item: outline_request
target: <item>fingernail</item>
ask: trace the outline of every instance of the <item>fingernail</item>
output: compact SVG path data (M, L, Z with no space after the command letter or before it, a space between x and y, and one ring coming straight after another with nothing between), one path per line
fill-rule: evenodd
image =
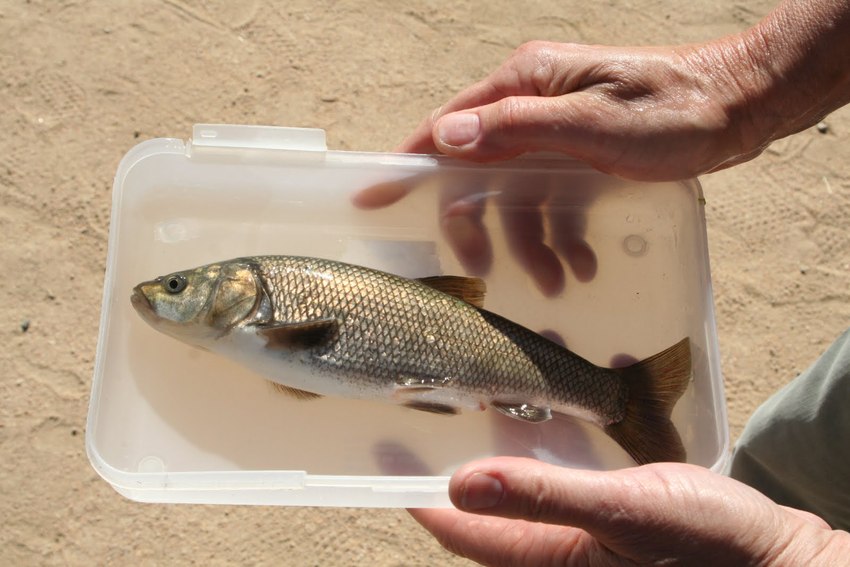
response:
M480 121L478 115L474 113L467 112L461 113L449 114L438 121L437 126L437 134L440 141L444 144L449 146L458 147L466 145L475 141L479 135L480 131Z
M467 479L464 485L461 500L461 505L464 510L479 510L493 507L501 501L504 492L502 483L497 479L489 475L481 473L475 473Z

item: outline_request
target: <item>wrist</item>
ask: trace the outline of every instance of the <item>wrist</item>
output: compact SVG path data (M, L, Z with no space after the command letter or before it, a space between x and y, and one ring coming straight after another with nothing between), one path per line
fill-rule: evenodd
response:
M703 87L708 104L716 106L717 115L724 117L723 126L719 136L721 147L721 154L726 156L726 162L735 162L740 157L757 155L776 138L777 125L783 120L772 107L775 85L775 80L770 71L760 64L760 55L752 40L745 32L706 43L690 47L684 58L694 70L694 74L703 78Z
M765 126L770 141L798 132L817 123L830 112L850 102L850 67L847 63L847 54L850 49L850 0L787 0L756 25L742 34L742 39L751 55L752 63L769 76L768 87L762 94L761 101L766 108L769 121Z
M705 79L707 96L717 105L727 120L725 141L732 161L737 156L751 156L759 153L773 141L800 131L815 124L830 112L850 102L850 67L847 63L846 53L850 52L850 0L788 0L754 26L743 32L690 48L686 58Z

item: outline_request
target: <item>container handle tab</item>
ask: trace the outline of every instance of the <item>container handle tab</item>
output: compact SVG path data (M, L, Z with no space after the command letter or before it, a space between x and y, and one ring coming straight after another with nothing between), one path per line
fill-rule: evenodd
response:
M195 147L278 150L310 151L327 152L326 134L323 129L287 127L220 124L196 124L193 128L191 145Z

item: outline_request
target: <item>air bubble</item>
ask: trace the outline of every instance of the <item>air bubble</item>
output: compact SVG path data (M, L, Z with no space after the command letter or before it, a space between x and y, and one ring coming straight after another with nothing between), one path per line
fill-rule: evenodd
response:
M170 219L156 224L154 228L154 236L156 240L166 243L171 243L189 240L195 238L199 232L195 223L187 219Z
M636 235L628 235L623 241L623 249L629 256L638 257L643 256L646 252L648 245L647 241L643 237Z

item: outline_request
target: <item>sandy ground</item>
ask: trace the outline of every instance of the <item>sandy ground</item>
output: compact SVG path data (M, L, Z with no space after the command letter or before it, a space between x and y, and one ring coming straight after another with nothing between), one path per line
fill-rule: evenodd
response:
M742 29L768 11L772 2L637 0L618 2L539 1L520 9L514 1L363 2L176 0L154 2L0 1L0 6L0 251L1 278L0 421L0 563L5 565L162 564L411 565L466 564L442 551L403 511L140 505L123 499L95 474L84 453L84 429L97 337L113 174L122 155L137 142L152 137L187 137L194 122L250 123L326 128L332 149L388 150L426 114L456 91L491 70L523 40L538 39L621 44L656 44L701 40ZM719 332L732 434L736 436L755 407L816 357L850 322L850 230L850 108L826 118L827 132L812 129L775 144L755 162L704 178Z

